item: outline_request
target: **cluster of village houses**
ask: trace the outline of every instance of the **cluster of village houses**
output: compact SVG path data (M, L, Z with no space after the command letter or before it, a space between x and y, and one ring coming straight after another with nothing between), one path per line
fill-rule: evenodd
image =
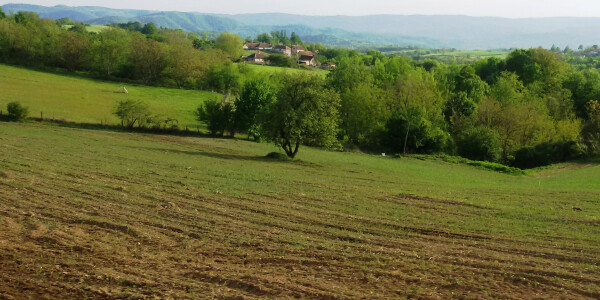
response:
M317 67L317 62L316 55L318 55L318 50L314 52L306 50L303 46L299 45L288 46L280 45L273 47L273 45L266 43L246 43L244 46L244 50L257 50L257 52L244 58L247 62L259 64L263 64L267 63L268 53L276 53L291 57L297 57L297 63L300 65L304 65ZM323 68L330 69L335 68L335 64L329 62L320 66Z

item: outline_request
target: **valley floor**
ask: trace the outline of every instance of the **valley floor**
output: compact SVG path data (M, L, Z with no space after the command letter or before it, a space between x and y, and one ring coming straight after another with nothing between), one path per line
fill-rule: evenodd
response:
M306 298L503 298L522 299L545 298L600 298L600 165L572 165L523 176L513 176L461 165L416 159L380 157L358 153L340 153L301 148L298 161L284 162L263 158L276 147L237 140L148 135L66 128L34 124L0 123L0 298L231 298L301 297Z

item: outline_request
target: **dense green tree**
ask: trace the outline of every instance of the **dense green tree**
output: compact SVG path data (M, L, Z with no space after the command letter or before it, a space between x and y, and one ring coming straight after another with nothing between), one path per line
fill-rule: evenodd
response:
M582 118L587 118L586 104L591 100L600 99L600 71L593 69L590 69L582 71L577 71L573 70L568 73L564 82L563 83L563 87L569 90L572 95L573 106L578 116Z
M71 71L78 70L82 70L89 64L90 48L91 44L89 39L85 36L79 33L72 31L66 31L61 33L59 47L60 54L59 58L62 66Z
M445 103L444 99L439 91L437 83L434 77L429 73L422 69L417 69L402 77L396 82L391 109L392 111L399 110L407 111L410 107L419 107L424 117L439 126L443 121L443 111Z
M335 69L328 74L328 78L330 85L340 92L350 89L356 86L360 83L364 83L371 84L373 81L373 76L370 70L359 57L351 57L349 58L345 58L340 61Z
M222 65L215 65L210 68L209 69L207 74L206 83L211 89L218 91L222 93L236 93L240 86L240 75L238 67L234 63L228 62Z
M588 151L590 155L600 155L600 102L595 100L591 100L586 104L587 120L584 125L582 133L584 140L588 147Z
M495 84L491 87L490 91L490 95L502 104L513 104L517 103L522 102L524 97L523 93L525 90L523 83L519 81L518 76L514 73L504 71L499 75L497 80Z
M77 22L77 23L74 24L67 30L81 34L87 34L87 27L85 24Z
M110 76L121 71L127 62L127 58L130 50L130 35L125 31L119 28L111 27L101 32L98 38L94 43L92 47L92 51L94 67L95 70L104 75Z
M5 13L0 6L0 19L4 19L6 18L6 14Z
M292 32L290 38L290 43L293 45L297 45L302 43L302 41L300 37L294 32Z
M452 145L452 141L449 134L428 120L423 110L415 106L397 110L387 122L385 128L385 142L392 152L401 153L425 153L429 154L443 152L449 149Z
M286 31L285 30L281 30L279 31L272 31L271 34L271 42L275 44L288 45L290 45L290 39L288 36Z
M340 123L341 128L344 134L350 143L366 146L373 146L379 143L378 139L385 126L385 122L389 117L389 110L390 94L381 88L375 87L365 83L362 83L352 89L347 90L341 94Z
M158 30L155 24L151 22L150 23L146 23L140 32L148 36L152 36L158 33Z
M456 142L458 150L458 154L464 157L474 160L496 162L500 160L502 152L500 137L496 131L487 127L480 126L478 127L472 127L460 133L456 139Z
M192 85L199 79L201 70L207 67L201 59L200 54L193 46L193 41L187 38L187 36L182 32L171 32L165 36L169 46L167 58L169 61L165 71L171 80L172 79L179 88Z
M477 62L474 64L474 68L478 76L483 80L490 85L494 84L501 73L504 69L504 61L497 57L491 57Z
M236 111L235 112L235 121L236 129L241 132L247 133L257 139L260 137L261 131L261 125L267 108L276 100L276 90L269 81L263 78L260 78L248 81L244 84L239 97L235 102Z
M271 36L267 33L262 33L258 35L256 39L257 42L270 43L272 42L272 40Z
M168 65L168 54L165 45L152 39L148 39L143 35L137 32L132 36L131 43L131 51L129 57L129 62L133 70L133 76L146 84L157 81Z
M38 17L40 16L35 13L26 11L19 11L19 12L13 15L12 17L15 22L16 23L22 25L26 25L39 23L40 18Z
M336 137L338 129L338 111L340 99L336 92L326 87L325 81L320 76L301 74L283 74L277 95L277 99L270 107L263 126L265 137L284 149L289 158L294 158L297 154L301 144L332 148L338 145Z
M287 67L293 67L297 65L296 60L290 57L284 55L282 54L274 53L269 55L268 60L269 64L274 66Z
M242 56L243 52L243 46L244 42L242 38L235 34L231 33L221 33L215 42L216 48L221 49L225 53L229 55L232 59L237 60Z
M479 103L483 97L488 91L488 85L476 74L474 69L470 66L463 66L460 71L455 78L454 93L464 92L471 101L475 103Z
M218 136L223 136L226 131L229 131L230 135L233 136L235 132L234 127L234 113L235 109L233 104L226 98L221 101L215 99L207 100L198 107L195 113L198 121L205 122L211 134Z

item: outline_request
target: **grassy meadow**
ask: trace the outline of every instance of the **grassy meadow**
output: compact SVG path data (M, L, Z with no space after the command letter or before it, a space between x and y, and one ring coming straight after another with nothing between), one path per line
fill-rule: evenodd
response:
M379 299L402 298L491 298L514 299L551 298L599 298L600 294L600 165L592 163L569 163L517 176L439 161L385 157L349 152L328 152L303 146L296 161L281 161L264 158L267 153L278 150L272 145L238 140L140 134L70 128L31 123L0 123L0 229L0 298L259 298L362 298Z
M7 102L18 101L29 108L31 117L39 117L42 111L44 118L62 120L81 123L108 124L120 124L119 119L112 114L116 102L123 99L131 99L143 101L150 105L150 110L154 113L177 119L181 128L187 126L194 128L199 125L192 112L205 100L211 98L222 99L222 94L201 91L154 87L130 84L120 84L116 82L100 81L68 75L53 74L0 64L0 109L5 111ZM129 94L120 93L119 86L125 86Z
M104 30L110 27L106 25L88 25L90 26L86 26L86 28L87 32L94 33L99 33ZM74 26L72 25L63 25L64 28L69 29Z
M471 61L471 62L492 57L503 59L511 52L508 50L462 50L442 49L438 52L427 49L420 49L418 50L412 50L394 51L384 52L388 55L396 54L395 55L416 57L420 59L432 59L446 62L459 61L466 62Z
M310 74L316 74L325 77L330 71L317 68L289 68L273 66L247 63L248 64L244 64L249 67L255 74L260 75L268 75L266 76L274 75L280 73L290 72L295 73L300 73L304 72Z
M193 113L200 104L207 99L215 98L222 99L222 94L204 91L154 87L132 84L121 84L117 82L101 81L69 75L47 73L14 66L0 65L0 110L6 111L6 104L16 100L29 108L30 116L38 118L42 112L45 119L65 120L70 122L100 124L120 124L119 120L112 112L117 101L124 99L140 100L150 105L151 112L178 120L180 128L188 127L192 129L197 127L204 128L204 124L199 124ZM282 72L302 72L318 74L325 77L329 71L319 69L309 70L247 64L251 71L252 76L268 76ZM121 85L126 87L128 94L124 94L120 92Z

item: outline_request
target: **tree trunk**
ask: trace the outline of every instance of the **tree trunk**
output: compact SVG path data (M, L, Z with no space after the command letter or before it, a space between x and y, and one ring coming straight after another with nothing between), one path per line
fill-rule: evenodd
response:
M298 152L300 144L300 141L298 140L297 139L294 151L292 157L291 157L292 159L295 158L295 157Z

